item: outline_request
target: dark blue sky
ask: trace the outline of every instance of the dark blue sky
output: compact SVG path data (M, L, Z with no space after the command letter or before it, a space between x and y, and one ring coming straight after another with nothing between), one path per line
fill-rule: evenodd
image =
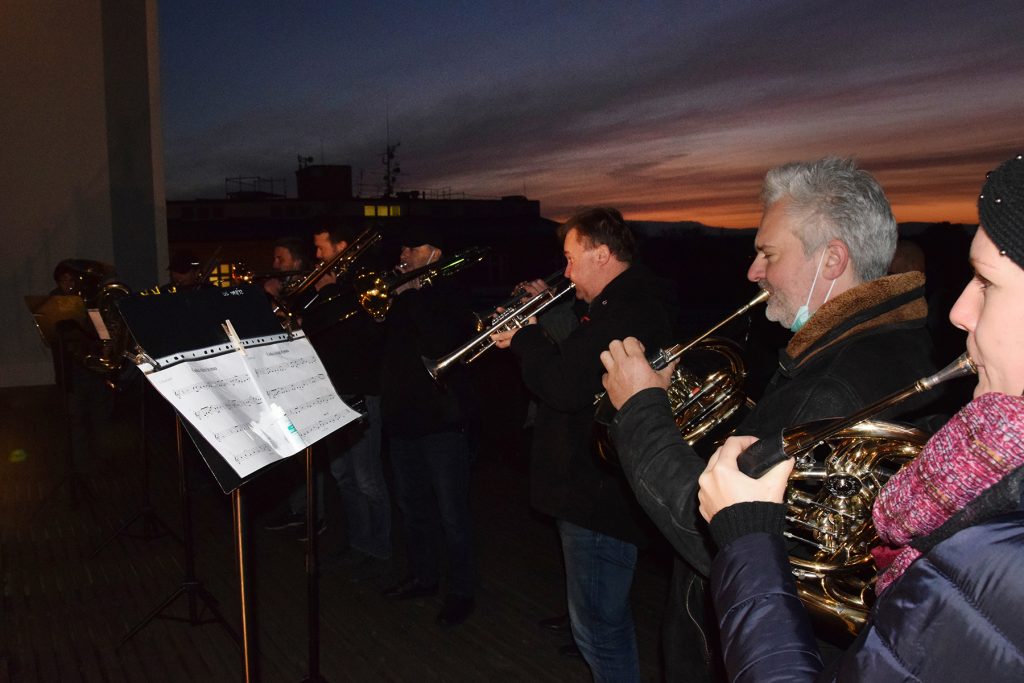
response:
M349 163L364 195L379 191L387 117L403 171L399 189L446 190L480 198L522 193L541 201L543 215L559 219L579 206L611 203L638 220L699 220L713 225L755 226L760 176L773 164L831 154L854 155L884 183L900 220L971 221L984 172L1024 147L1024 2L991 2L636 2L294 2L166 0L160 4L162 107L168 198L223 197L225 176L285 177L292 192L297 154L314 156L317 163Z

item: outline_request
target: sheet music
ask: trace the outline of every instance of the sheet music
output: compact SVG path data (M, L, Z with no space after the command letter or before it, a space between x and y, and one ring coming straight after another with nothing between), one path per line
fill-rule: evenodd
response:
M225 460L242 478L277 460L290 456L356 419L360 416L339 398L309 340L301 338L248 349L243 353L233 351L212 357L181 362L148 375L153 386L221 453Z

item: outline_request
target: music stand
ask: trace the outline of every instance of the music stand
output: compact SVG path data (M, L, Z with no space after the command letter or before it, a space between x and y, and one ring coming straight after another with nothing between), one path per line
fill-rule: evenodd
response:
M45 347L53 352L56 385L60 389L66 426L64 447L65 461L65 470L59 481L44 497L32 516L36 517L63 487L67 486L70 507L77 510L80 494L92 497L81 475L75 468L72 441L72 416L70 400L71 380L68 352L62 330L66 325L73 324L84 330L90 327L84 300L76 295L52 295L48 296L26 295L24 299Z
M253 626L246 588L245 520L241 494L242 486L267 466L305 450L307 457L307 515L315 514L315 494L312 483L312 443L361 416L342 402L310 344L303 336L283 333L261 290L251 286L224 290L198 290L167 296L124 299L117 304L136 341L145 352L139 367L153 385L177 410L179 428L188 431L219 486L232 497L233 531L239 580L242 626L241 641L245 681L255 672L255 651L250 642ZM315 533L307 545L307 579L309 587L310 680L319 680L318 580ZM203 599L205 594L193 575L187 575L184 583L127 636L127 640L183 593ZM191 526L185 528L186 546L190 548ZM183 467L179 439L179 469ZM191 325L175 324L186 319Z
M150 471L149 450L147 446L146 435L145 403L147 382L143 374L139 372L139 445L142 465L140 477L141 499L140 509L105 539L88 556L93 559L104 548L120 536L143 540L154 540L169 535L182 542L181 538L157 515L152 505L150 494ZM129 530L138 522L141 522L141 531L136 533Z
M173 620L184 621L194 626L210 623L220 623L237 644L245 648L244 641L240 640L238 634L226 620L217 607L217 601L196 577L189 487L183 452L182 430L180 417L176 417L175 428L180 501L181 505L184 543L184 577L181 583L162 601L141 620L119 641L117 648L121 647L145 626L158 617ZM188 618L164 615L163 611L169 607L182 595L187 597ZM198 603L200 599L213 615L213 619L202 619L198 610Z

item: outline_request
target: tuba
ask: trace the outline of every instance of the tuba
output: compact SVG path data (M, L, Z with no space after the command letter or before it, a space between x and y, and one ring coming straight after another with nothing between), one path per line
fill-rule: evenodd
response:
M480 330L478 334L463 345L439 360L423 357L423 362L428 372L435 381L440 381L440 376L459 363L471 364L496 344L490 338L493 334L523 327L528 324L530 318L539 315L558 302L575 289L575 283L567 281L555 287L548 288L500 313L496 312L490 317L490 327ZM478 322L482 319L477 315Z
M86 367L96 372L104 374L117 372L121 367L133 340L118 307L118 302L131 295L131 291L125 284L118 282L108 282L101 287L96 297L95 304L108 334L107 338L101 338L99 353L88 354L84 360Z
M874 499L887 480L920 452L928 436L914 428L868 419L891 407L946 381L976 372L966 352L946 368L874 403L849 417L820 421L782 431L777 438L758 441L739 456L738 469L756 478L783 460L791 457L797 459L784 500L788 508L786 536L794 543L790 561L800 597L822 629L840 636L854 636L866 621L873 599L874 567L869 550L878 543L871 516Z
M684 440L691 446L733 416L746 400L743 390L746 371L739 346L732 341L710 336L733 320L744 315L753 307L766 301L770 294L765 290L761 290L750 301L691 341L658 351L649 359L653 369L660 370L680 358L680 364L673 373L668 392L671 413ZM614 463L617 459L606 429L616 412L606 394L597 395L595 416L598 453L604 461Z

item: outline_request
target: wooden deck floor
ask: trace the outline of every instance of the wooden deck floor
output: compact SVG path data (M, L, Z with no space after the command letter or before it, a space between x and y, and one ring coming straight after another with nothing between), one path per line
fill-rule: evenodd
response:
M77 508L70 507L68 481L62 477L65 427L54 387L0 391L0 573L3 591L0 629L0 682L75 681L218 681L243 679L240 651L226 629L216 623L193 626L186 622L157 618L119 649L117 644L130 628L181 585L184 575L184 546L173 536L147 540L112 534L141 507L140 454L135 413L114 415L103 449L110 462L82 479L84 492ZM353 582L344 569L326 573L320 581L321 675L328 681L590 681L582 660L560 657L555 650L569 638L543 632L535 623L564 607L561 563L553 525L529 511L524 464L495 457L481 459L475 467L473 502L480 577L476 612L463 626L440 629L433 621L441 598L399 603L379 597L380 586L403 573L397 565L390 576L369 582ZM252 639L258 658L258 681L300 681L307 672L306 586L303 545L285 533L264 531L259 523L280 480L275 474L245 488L252 601L257 627ZM229 499L218 490L195 460L192 502L197 576L234 627L240 624ZM657 634L667 583L667 563L656 553L642 556L634 588L634 605L644 680L658 680ZM150 488L155 516L180 536L181 518L171 423L147 418L151 465ZM182 595L165 614L187 618L187 599ZM329 528L322 541L326 553L338 539ZM8 456L18 448L28 455L23 461ZM129 531L143 531L138 522Z

